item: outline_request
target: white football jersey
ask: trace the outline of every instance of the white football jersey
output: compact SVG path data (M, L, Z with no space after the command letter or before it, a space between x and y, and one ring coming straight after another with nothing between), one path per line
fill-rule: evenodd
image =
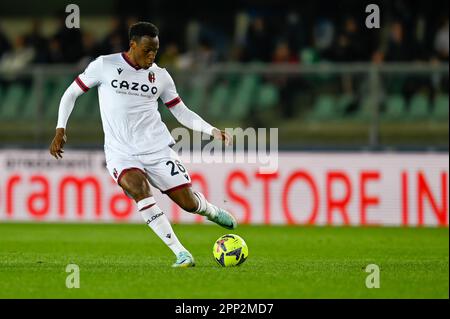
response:
M158 97L169 108L178 104L181 100L177 93L174 82L166 69L158 67L154 62L149 69L143 69L132 64L125 53L119 53L108 55L100 56L89 64L85 71L77 77L75 81L81 89L85 92L91 88L97 86L102 123L105 137L105 152L127 156L153 153L175 143L166 126L162 121L158 108Z

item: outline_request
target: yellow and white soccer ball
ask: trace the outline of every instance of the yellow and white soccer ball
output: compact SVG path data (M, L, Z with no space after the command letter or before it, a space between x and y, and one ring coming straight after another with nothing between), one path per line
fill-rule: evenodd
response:
M244 240L240 236L233 234L227 234L220 237L215 243L213 248L213 252L214 258L219 265L225 267L238 266L247 260L248 256L248 247Z

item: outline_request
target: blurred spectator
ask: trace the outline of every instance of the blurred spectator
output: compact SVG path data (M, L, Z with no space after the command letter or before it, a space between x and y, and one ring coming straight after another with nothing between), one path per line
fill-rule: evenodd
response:
M334 61L341 62L346 62L351 61L352 58L350 48L350 42L349 38L345 35L340 33L337 37L336 42L333 46L332 49L332 58L330 58Z
M48 41L43 35L41 29L42 25L40 20L34 19L32 22L31 32L25 36L26 45L31 47L34 49L35 55L33 63L45 63L49 62Z
M382 63L384 60L384 53L382 51L378 50L372 54L372 62L376 64Z
M367 46L362 36L362 34L354 17L347 17L344 22L343 30L339 33L331 50L332 50L333 60L342 62L359 61L363 61L368 59L368 55L365 51Z
M58 29L54 36L54 37L59 43L64 63L76 63L82 58L83 54L83 46L82 35L80 29L76 28L67 28L65 24L65 15L58 15Z
M33 61L35 54L34 50L31 46L26 46L25 39L23 36L19 36L15 39L13 49L5 53L4 53L0 61L0 71L12 73L19 71L23 69Z
M124 38L123 40L123 29L124 25L119 18L114 18L111 22L111 30L108 34L103 40L100 45L101 54L110 54L114 52L120 52L125 50L125 45L126 43Z
M246 54L245 61L254 61L269 62L273 48L272 40L273 34L267 30L266 26L266 22L263 17L255 17L252 22L248 30L246 42Z
M198 34L199 44L213 49L214 53L213 61L218 61L223 58L227 56L227 52L230 48L228 46L227 37L229 34L224 34L224 27L217 27L213 25L204 23L200 23L200 26ZM201 43L201 42L207 43L205 45Z
M86 32L82 35L83 47L83 55L80 61L79 62L80 67L84 67L88 65L88 63L96 58L100 55L101 55L100 50L96 41L92 33L90 32Z
M128 46L128 32L127 25L125 21L116 17L112 19L111 25L111 29L110 33L106 36L102 42L101 47L101 54L108 54L120 52L127 50Z
M103 40L101 44L99 49L101 54L110 54L120 52L127 51L129 47L129 36L128 34L130 26L135 23L139 21L135 16L130 16L126 18L120 17L114 17L111 22L111 30L106 36Z
M403 25L400 21L396 21L392 23L390 29L390 33L389 37L388 46L383 60L390 62L391 61L409 61L411 58L412 49L409 45L405 38L404 29Z
M205 67L210 65L218 61L218 56L217 51L209 39L204 38L200 40L199 49L197 53L196 59L195 61L196 65L203 66Z
M179 68L179 60L180 56L179 49L176 43L169 43L166 47L164 51L159 57L159 59L158 64L162 67L170 69L174 69Z
M65 63L64 58L62 50L61 45L58 38L54 37L52 37L49 41L48 50L49 62L52 63L58 64L59 63Z
M3 54L11 49L11 46L9 41L7 37L3 32L1 28L0 29L0 58L1 58Z
M289 46L293 52L293 53L298 55L300 51L306 44L307 30L304 28L302 28L300 16L297 12L291 11L286 14L286 25L283 38L287 40Z
M280 97L283 102L281 106L281 113L284 118L289 118L293 116L295 108L294 103L295 94L300 88L299 82L298 78L292 77L288 75L276 75L270 77L271 82L272 82L279 88ZM272 57L272 62L276 64L296 64L299 62L297 54L293 54L287 42L282 41L277 44Z
M204 38L199 40L200 42L197 48L196 47L193 51L189 51L181 55L178 61L179 68L183 68L196 67L203 68L209 66L213 63L217 62L218 60L217 52L208 39Z
M274 63L297 63L299 62L297 54L293 53L289 46L287 42L283 41L280 41L275 48L272 59L273 64Z
M438 30L434 39L434 48L437 54L439 60L448 61L449 59L449 22L448 18L446 18L443 24L439 30Z
M314 63L322 59L334 62L372 61L376 62L421 61L429 61L430 57L448 62L449 43L448 18L437 28L435 12L408 5L402 0L386 7L381 30L369 30L364 27L364 21L359 21L354 7L335 5L332 10L324 11L325 16L314 21L322 2L307 5L299 4L292 9L272 10L252 7L231 9L216 16L199 17L177 20L176 26L172 21L170 13L158 12L157 19L142 13L140 19L155 22L161 29L164 39L161 45L161 62L168 65L177 64L184 67L206 65L224 60L243 62L259 61L268 63L273 60L275 51L280 51L276 55L283 55L283 47L275 47L282 38L287 44L292 54L301 57L302 63ZM41 31L41 21L33 19L32 30L25 36L25 44L35 49L34 63L76 63L98 55L124 51L128 49L128 27L137 21L136 17L127 15L132 11L122 11L119 16L113 19L109 30L99 45L85 27L78 29L68 29L65 25L66 13L60 12L57 18L59 23L57 32L50 38L44 36ZM10 37L0 30L0 56L11 49ZM233 13L236 20L236 27L233 34L232 27L228 28L226 22L233 21ZM396 22L388 23L391 16L400 17ZM334 21L340 21L341 15L346 17L341 25ZM185 53L181 50L186 46L189 51ZM172 44L165 49L165 41ZM124 1L124 8L128 7ZM197 43L202 39L203 43Z
M127 40L127 45L128 43L128 36L129 28L134 24L140 21L136 16L131 15L126 17L126 27L124 31L125 32L124 36Z
M334 25L329 19L323 18L319 18L316 22L313 29L313 45L316 50L324 56L329 56L326 52L330 49L334 39L335 29Z
M231 48L229 50L227 60L230 62L241 62L245 60L245 50L243 46L238 44L231 46Z

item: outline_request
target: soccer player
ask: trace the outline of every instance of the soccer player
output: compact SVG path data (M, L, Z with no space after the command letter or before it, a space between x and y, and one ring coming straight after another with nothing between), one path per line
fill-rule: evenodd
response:
M100 56L89 64L83 73L78 76L65 92L60 101L56 134L49 148L50 153L57 159L62 158L63 148L67 140L65 129L77 97L93 87L97 87L101 116L105 139L104 146L107 168L110 174L127 195L134 199L141 214L148 225L176 255L176 261L172 267L190 267L195 265L194 258L180 242L174 232L168 219L158 206L152 194L150 184L166 194L183 209L189 212L201 215L227 229L234 229L237 225L235 218L228 212L208 202L202 193L192 190L190 176L176 153L171 148L175 142L162 120L158 111L158 97L162 100L179 122L185 126L210 135L229 144L232 138L225 132L213 127L186 106L178 95L174 82L166 69L158 67L154 62L159 46L158 28L149 22L138 22L130 27L129 34L130 47L127 52Z

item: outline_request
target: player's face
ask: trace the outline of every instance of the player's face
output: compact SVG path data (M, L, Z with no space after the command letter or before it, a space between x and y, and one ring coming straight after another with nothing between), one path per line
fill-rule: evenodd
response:
M146 69L151 67L156 57L157 52L159 48L159 38L157 37L153 38L144 36L137 42L133 42L132 46L134 50L133 50L135 61L141 68Z

